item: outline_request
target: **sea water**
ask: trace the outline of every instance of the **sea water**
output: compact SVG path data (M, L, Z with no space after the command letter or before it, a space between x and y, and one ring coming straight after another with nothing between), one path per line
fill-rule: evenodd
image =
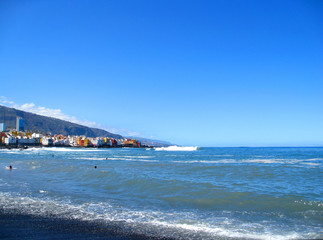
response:
M124 229L149 236L170 237L177 239L205 239L228 238L261 239L313 239L323 238L323 148L218 148L176 147L149 149L120 148L116 149L95 149L53 148L5 149L0 149L0 208L4 211L14 211L25 214L57 218L75 219L82 221L97 221L119 225ZM11 171L9 165L14 166Z

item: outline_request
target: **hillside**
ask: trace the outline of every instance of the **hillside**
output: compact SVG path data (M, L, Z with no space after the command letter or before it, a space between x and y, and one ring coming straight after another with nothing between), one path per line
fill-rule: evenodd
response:
M157 147L165 147L173 145L176 145L169 142L160 140L153 139L149 139L140 137L130 136L125 137L128 138L134 138L140 141L142 145L152 146Z
M39 115L3 106L0 105L0 123L6 123L8 128L15 128L16 124L16 116L21 117L25 119L25 130L35 131L36 128L38 132L50 133L52 134L75 135L84 135L90 137L110 137L119 139L123 137L120 135L111 133L102 129L92 128L73 123L66 121L54 118Z

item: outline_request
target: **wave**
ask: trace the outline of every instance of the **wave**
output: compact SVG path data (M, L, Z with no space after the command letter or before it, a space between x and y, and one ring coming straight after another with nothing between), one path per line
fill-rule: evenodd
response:
M101 151L97 149L83 149L61 147L45 147L41 148L29 148L24 151L46 151L63 152L86 152Z
M104 161L125 161L142 162L158 162L158 160L153 160L142 158L134 158L124 157L118 156L120 157L107 157L109 158L102 157L104 158L95 157L86 158L84 157L79 159L85 160L89 160Z
M134 156L130 155L125 155L127 156L120 156L122 159L122 157L125 158L154 158L156 157L151 155L147 156L141 156L137 155L139 156L133 155Z
M78 148L60 147L31 147L27 149L23 149L23 150L18 148L14 149L0 149L0 152L5 153L23 153L42 152L82 152L92 152L103 151L100 149L92 149Z
M159 147L155 148L155 151L196 151L200 148L196 146L195 147L189 146L185 147L175 146L171 146L167 147Z
M242 160L234 159L214 159L210 160L176 160L170 161L174 163L191 164L197 163L212 164L244 164L242 163L251 164L280 164L295 165L299 166L303 165L314 166L321 166L322 164L318 162L314 162L316 161L320 161L321 160L306 159L302 160L296 159L240 159ZM181 155L179 155L166 155L169 157L177 157Z
M264 239L300 239L319 238L323 236L316 229L304 225L304 231L293 231L296 229L282 229L272 222L262 221L251 221L247 223L232 216L237 213L222 211L202 221L199 216L192 212L176 212L178 211L167 212L159 210L140 210L130 209L115 205L109 202L85 203L76 204L66 199L51 199L47 197L44 198L16 195L0 192L0 199L3 204L2 210L8 212L12 212L44 217L52 216L64 219L71 219L90 222L93 221L99 221L105 223L112 223L119 224L120 229L136 233L163 238L184 239L216 239L221 238ZM40 195L47 195L47 191L39 190Z
M223 163L225 164L236 163L238 162L234 159L222 159L220 160L187 160L183 161L183 160L172 161L170 162L177 163L197 163L214 164L221 164L219 163L223 164Z
M99 161L108 160L109 158L108 159L105 157L99 157L101 158L97 157L83 157L80 159L87 160L94 160Z

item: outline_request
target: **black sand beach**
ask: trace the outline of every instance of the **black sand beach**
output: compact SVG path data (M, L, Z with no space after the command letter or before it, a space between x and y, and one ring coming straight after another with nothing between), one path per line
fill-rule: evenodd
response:
M0 208L0 239L50 239L68 239L72 240L85 239L100 239L125 240L154 239L152 240L167 239L163 238L154 237L131 233L131 232L114 225L109 225L97 222L93 222L74 220L46 217L41 217L4 211Z

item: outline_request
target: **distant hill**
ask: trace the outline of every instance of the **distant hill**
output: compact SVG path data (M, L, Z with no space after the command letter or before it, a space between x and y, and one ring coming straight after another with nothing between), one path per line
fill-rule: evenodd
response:
M39 115L3 106L0 105L0 123L6 123L8 128L16 128L16 117L21 117L25 119L25 130L35 131L35 128L39 132L55 134L72 135L84 135L90 137L110 137L119 139L123 137L120 135L111 133L102 129L92 128L73 123L66 121L54 118Z
M174 145L176 145L169 142L159 140L143 138L139 137L128 136L130 137L125 137L128 138L134 138L140 141L142 145L152 146L157 147L165 147Z

